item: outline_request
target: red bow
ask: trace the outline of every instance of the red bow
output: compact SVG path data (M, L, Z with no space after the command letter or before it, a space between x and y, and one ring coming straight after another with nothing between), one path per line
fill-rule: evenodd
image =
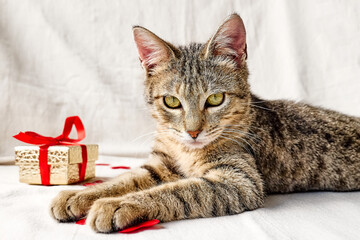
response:
M85 130L83 124L81 120L78 116L72 116L67 118L66 117L63 133L55 138L51 137L43 136L34 132L29 131L25 132L21 132L13 137L23 142L35 145L40 145L39 158L39 165L40 169L41 181L43 185L50 185L50 167L48 164L48 160L47 156L49 147L55 145L77 145L77 143L85 138ZM79 181L83 181L85 177L86 168L87 162L87 150L85 145L81 144L80 145L82 149L82 154L83 162L79 164ZM68 137L71 131L73 126L75 126L77 133L77 139L72 139Z

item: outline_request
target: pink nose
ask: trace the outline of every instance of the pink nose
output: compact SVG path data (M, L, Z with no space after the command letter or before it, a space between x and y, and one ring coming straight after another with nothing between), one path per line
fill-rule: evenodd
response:
M201 131L202 130L197 130L195 131L187 131L190 136L194 139L196 139Z

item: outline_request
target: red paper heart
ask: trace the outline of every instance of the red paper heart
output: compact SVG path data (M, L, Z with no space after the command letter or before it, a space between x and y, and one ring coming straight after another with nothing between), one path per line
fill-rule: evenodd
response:
M152 229L151 227L159 223L160 221L156 219L152 219L152 220L147 221L131 227L124 229L118 232L121 233L136 233L142 230L151 229ZM77 221L76 224L81 225L85 225L86 223L86 218L84 218Z
M134 231L139 229L142 228L148 228L155 225L159 223L160 221L156 219L152 219L154 220L150 220L139 224L122 230L118 232L121 233L127 233L134 232Z
M126 166L112 166L111 169L130 169L130 167Z
M97 180L97 181L89 183L84 183L83 186L91 186L96 184L104 182L101 180Z
M85 225L86 223L86 218L82 219L81 219L76 222L76 224L81 225Z

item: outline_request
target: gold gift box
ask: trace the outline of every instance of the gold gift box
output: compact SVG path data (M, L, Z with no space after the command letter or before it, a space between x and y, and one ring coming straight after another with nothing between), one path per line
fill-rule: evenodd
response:
M48 165L50 165L50 185L64 185L79 182L79 163L82 163L82 153L81 146L69 146L57 145L48 147ZM41 180L39 164L39 146L19 146L15 148L15 164L19 166L19 178L20 182L32 184L41 184ZM92 144L86 145L87 151L87 163L85 176L85 180L91 178L95 177L95 162L98 158L98 145Z

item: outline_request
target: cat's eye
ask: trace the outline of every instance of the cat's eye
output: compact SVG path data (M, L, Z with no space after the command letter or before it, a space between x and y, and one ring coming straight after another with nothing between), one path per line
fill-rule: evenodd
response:
M223 103L224 99L224 94L222 93L215 93L217 94L213 94L208 97L206 101L206 106L210 107L213 106L218 106Z
M180 100L177 98L173 96L165 96L164 99L164 104L168 107L173 109L177 108L180 108L181 106Z

